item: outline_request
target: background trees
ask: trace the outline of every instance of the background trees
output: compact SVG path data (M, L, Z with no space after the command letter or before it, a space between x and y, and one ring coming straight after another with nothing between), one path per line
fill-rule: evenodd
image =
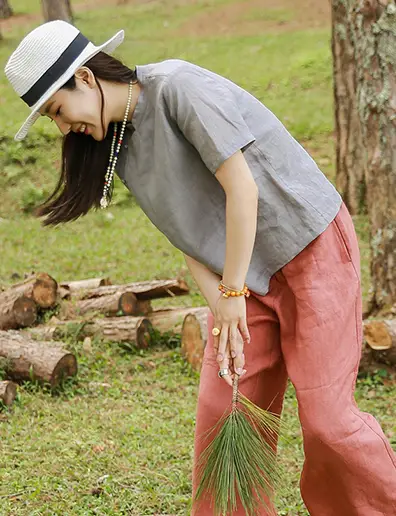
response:
M370 223L372 293L370 307L371 314L386 309L396 304L396 79L396 4L390 0L332 0L332 41L334 60L334 86L336 125L337 167L337 186L350 210L354 214L367 212Z

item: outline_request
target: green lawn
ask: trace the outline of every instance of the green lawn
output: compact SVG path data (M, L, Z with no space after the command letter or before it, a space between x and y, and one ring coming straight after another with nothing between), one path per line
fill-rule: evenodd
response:
M162 340L154 350L139 352L118 345L94 341L92 353L84 351L80 342L70 336L66 346L78 355L79 375L54 393L30 383L21 386L17 402L11 410L0 413L0 515L104 515L189 514L195 408L199 377L182 359L177 342ZM78 5L75 24L96 43L102 42L120 28L126 30L126 40L116 53L130 65L157 61L170 57L187 59L225 75L239 83L261 99L285 124L295 137L305 145L330 179L334 182L334 158L331 54L328 27L278 33L274 30L242 36L218 36L213 26L213 37L189 37L181 30L185 22L225 4L235 4L231 0L197 1L169 0L137 1L118 5L101 1L89 10ZM31 207L50 192L58 176L59 139L52 125L42 119L37 123L26 141L18 144L11 139L29 111L12 91L2 73L0 80L0 237L1 243L0 284L10 285L14 273L21 275L32 270L48 272L59 280L74 279L107 275L115 282L173 277L185 266L182 256L149 221L120 182L116 186L115 202L107 212L94 212L72 224L54 229L43 228L30 214ZM302 445L294 392L288 388L284 416L290 428L287 444L281 445L280 456L287 475L284 488L276 497L280 516L307 515L298 491L298 479L302 461ZM356 396L361 408L375 414L396 449L395 410L391 403L396 393L395 383L380 370L373 376L360 379ZM11 0L18 17L12 29L3 30L4 39L0 44L0 60L3 64L26 32L38 24L40 19L39 1ZM354 220L361 244L364 297L369 290L367 220L360 216ZM294 11L283 9L281 1L278 10L258 13L256 1L254 9L246 11L243 19L261 18L264 23L293 20ZM188 274L191 295L172 301L156 301L155 306L175 304L198 305L205 303Z

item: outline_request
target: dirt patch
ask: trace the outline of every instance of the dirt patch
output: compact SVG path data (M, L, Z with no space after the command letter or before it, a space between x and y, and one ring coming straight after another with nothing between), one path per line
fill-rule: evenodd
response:
M263 34L270 31L282 32L287 31L295 31L310 28L329 27L331 22L331 14L330 3L316 0L244 0L203 12L180 26L175 35L185 37L208 37L218 35L248 35Z

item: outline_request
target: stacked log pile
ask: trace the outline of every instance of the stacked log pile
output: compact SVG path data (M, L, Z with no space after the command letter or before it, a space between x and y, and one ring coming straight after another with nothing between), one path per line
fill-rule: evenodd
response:
M121 342L126 341L134 343L140 350L151 346L151 331L154 327L160 332L173 332L182 335L182 348L185 355L195 368L200 369L205 341L207 307L152 310L152 300L189 294L188 286L182 279L158 280L113 285L108 277L58 283L48 274L42 273L30 276L23 281L8 288L0 293L0 367L6 374L7 380L0 382L0 401L9 406L15 398L18 380L36 380L56 388L63 378L76 375L78 369L76 356L67 350L62 340L70 325L80 325L79 337L97 337L110 341ZM203 326L202 336L198 353L192 350L190 340L191 324L196 334L196 324ZM52 311L46 318L45 312ZM45 323L40 321L48 319Z
M16 382L28 379L49 383L51 387L57 387L63 378L76 375L78 370L76 357L66 349L62 339L72 324L80 327L79 338L95 337L114 342L131 342L139 349L150 348L153 328L162 333L171 332L181 335L181 350L186 359L196 371L200 371L208 336L207 321L209 307L185 307L153 310L152 299L181 296L190 293L187 284L181 279L157 280L113 285L108 277L58 283L49 274L41 273L32 276L0 293L0 359L6 363L0 366L7 374L7 379L0 382L0 400L5 405L11 405L16 395ZM365 371L380 363L396 370L396 320L391 315L383 320L363 320L364 340L360 370ZM42 317L48 309L52 311L47 317ZM48 319L46 323L38 323L44 319Z

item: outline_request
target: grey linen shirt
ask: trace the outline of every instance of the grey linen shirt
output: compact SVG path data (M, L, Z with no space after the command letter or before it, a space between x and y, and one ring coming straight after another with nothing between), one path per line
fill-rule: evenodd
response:
M262 295L268 293L270 277L290 261L312 241L324 231L337 214L342 202L341 197L306 151L291 135L273 113L252 95L231 81L205 69L182 60L167 60L162 62L137 67L137 76L142 89L131 121L127 125L117 173L148 217L175 247L221 275L224 267L226 243L226 194L215 176L217 168L238 150L242 150L257 185L259 193L256 236L251 260L245 282L251 290Z

